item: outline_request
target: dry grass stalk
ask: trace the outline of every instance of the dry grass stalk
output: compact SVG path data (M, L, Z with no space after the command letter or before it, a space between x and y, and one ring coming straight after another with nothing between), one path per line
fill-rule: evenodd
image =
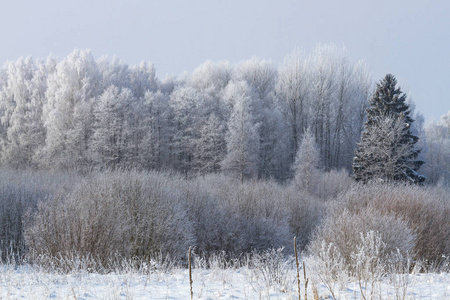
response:
M192 276L191 259L191 247L189 247L188 256L188 262L189 274L190 290L190 298L193 299L193 283Z
M307 277L306 276L306 270L305 263L303 260L303 272L305 284L305 300L307 300L307 291L308 281L309 281Z
M319 295L318 290L315 284L314 283L313 281L312 283L312 288L313 292L314 300L319 300Z
M297 248L296 237L294 237L294 248L296 263L297 278L298 288L298 299L301 300L301 287L299 269L299 264Z

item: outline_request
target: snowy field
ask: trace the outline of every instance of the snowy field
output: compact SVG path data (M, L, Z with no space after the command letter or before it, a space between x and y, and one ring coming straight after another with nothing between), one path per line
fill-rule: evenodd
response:
M46 298L57 299L190 299L190 293L188 271L184 269L176 269L168 273L158 272L145 275L134 272L102 275L82 272L63 275L34 270L29 267L16 268L2 265L0 276L0 299L42 299ZM275 283L270 281L263 272L245 267L237 269L193 269L193 289L194 299L298 299L296 278L294 270L288 272L283 276L284 284ZM373 295L370 288L362 291L366 299L450 299L450 273L441 274L420 274L401 276L401 280L394 283L388 279L380 283L374 284ZM359 283L347 283L344 287L334 286L334 293L338 299L363 299ZM318 293L321 299L332 299L330 292L325 285L318 284ZM308 299L314 299L310 283L308 289ZM304 285L301 286L302 298L304 300Z

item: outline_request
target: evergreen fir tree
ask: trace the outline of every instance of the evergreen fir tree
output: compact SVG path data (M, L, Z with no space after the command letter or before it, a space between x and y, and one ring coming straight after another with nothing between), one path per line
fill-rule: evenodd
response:
M420 183L424 181L425 177L417 173L418 170L425 161L417 160L420 150L415 148L418 138L410 130L413 120L410 116L409 106L406 102L406 95L397 86L397 81L393 75L387 74L377 86L376 92L370 101L370 106L367 111L367 120L364 125L365 129L356 150L353 165L354 178L358 181L368 182L372 180L393 181L399 181L416 183Z

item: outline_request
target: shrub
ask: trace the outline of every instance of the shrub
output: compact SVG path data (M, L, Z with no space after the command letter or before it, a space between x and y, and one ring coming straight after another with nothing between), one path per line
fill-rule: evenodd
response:
M323 222L316 232L312 241L308 247L309 252L313 255L321 249L323 241L326 245L333 245L342 257L348 270L351 271L351 260L355 250L361 246L360 234L366 235L371 231L377 232L384 246L381 259L382 262L387 262L391 254L399 250L398 254L406 260L411 253L416 260L423 260L437 264L450 252L450 224L448 220L450 205L446 191L441 188L427 188L405 185L397 185L375 184L367 185L355 184L351 189L341 194L335 202L331 205Z
M274 247L280 247L288 243L291 237L286 208L282 203L278 193L281 189L276 183L248 182L243 185L238 181L222 175L209 175L204 177L200 177L186 184L183 192L186 196L186 203L189 216L195 225L196 245L198 251L212 253L223 250L230 254L237 255L255 250L263 250Z
M347 171L344 169L339 170L329 170L331 171L321 173L320 179L320 183L318 183L318 190L317 194L320 198L325 199L334 199L342 192L347 190L351 186L353 182Z
M60 193L47 202L39 204L37 212L27 224L25 232L26 241L31 248L38 253L45 253L53 257L77 255L81 257L91 256L106 266L111 257L117 255L126 259L134 257L149 257L154 253L159 251L171 253L176 256L184 255L185 249L193 242L192 225L187 219L182 206L179 202L180 197L172 188L167 175L146 174L135 172L114 172L101 174L96 173L89 176L76 186L72 192L66 195Z
M223 175L210 175L187 180L171 174L116 171L90 174L81 181L70 191L65 190L54 192L49 200L40 202L35 213L30 215L25 224L25 233L26 241L31 250L46 257L59 257L60 262L69 257L85 258L105 267L110 264L112 258L120 257L126 259L137 257L146 259L157 252L168 253L175 257L183 257L189 246L195 246L197 253L206 256L223 250L229 258L237 257L243 253L252 253L291 244L293 235L302 236L303 246L307 241L316 222L322 206L310 196L306 197L274 182L249 181L243 184Z
M379 215L393 215L397 218L403 220L413 231L415 235L415 240L413 251L415 258L433 263L437 263L450 253L450 224L449 219L450 211L449 190L443 187L425 187L406 185L400 185L375 184L371 185L356 185L347 193L342 197L347 199L347 207L352 211L358 211L367 206L372 208Z
M45 201L58 188L69 188L68 181L74 182L78 179L70 174L65 175L58 173L49 173L29 171L20 171L8 169L0 169L0 260L4 261L14 256L16 261L25 253L26 247L23 232L23 221L26 214L31 213L35 210L39 201Z
M361 233L364 237L370 232L376 232L380 239L380 243L384 243L383 251L380 251L377 260L384 262L388 261L391 253L395 253L398 249L406 255L412 250L414 243L414 236L413 232L403 220L399 219L392 215L380 215L376 210L369 208L363 209L357 213L351 212L338 206L333 208L315 234L314 238L308 247L308 251L313 255L320 252L323 247L323 242L326 245L332 245L335 250L340 255L334 254L342 259L349 273L353 273L352 266L352 258L355 254L355 251L363 246L365 240L361 238Z
M295 186L291 186L284 189L281 194L283 201L283 205L288 209L289 213L288 218L291 231L293 236L296 236L299 249L303 250L309 242L314 231L320 223L326 206L326 202L322 201L317 197L310 194L305 191L297 190Z

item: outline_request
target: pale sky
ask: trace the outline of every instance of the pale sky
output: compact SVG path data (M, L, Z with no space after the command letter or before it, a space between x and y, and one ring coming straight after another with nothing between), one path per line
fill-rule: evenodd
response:
M285 56L298 46L310 53L315 45L332 43L347 48L353 61L364 59L368 64L374 80L378 81L388 72L396 76L404 91L411 95L419 111L423 113L428 122L431 118L437 119L450 110L450 1L446 0L370 0L310 0L159 0L110 0L106 1L86 0L71 1L57 0L15 0L2 3L0 18L0 35L2 39L0 50L0 63L30 55L36 58L44 58L52 54L61 60L76 48L91 50L96 59L104 55L115 55L128 64L133 65L143 60L154 63L158 77L163 78L167 75L179 75L185 71L191 72L206 60L227 60L233 63L255 56L270 60L277 66L281 64Z

